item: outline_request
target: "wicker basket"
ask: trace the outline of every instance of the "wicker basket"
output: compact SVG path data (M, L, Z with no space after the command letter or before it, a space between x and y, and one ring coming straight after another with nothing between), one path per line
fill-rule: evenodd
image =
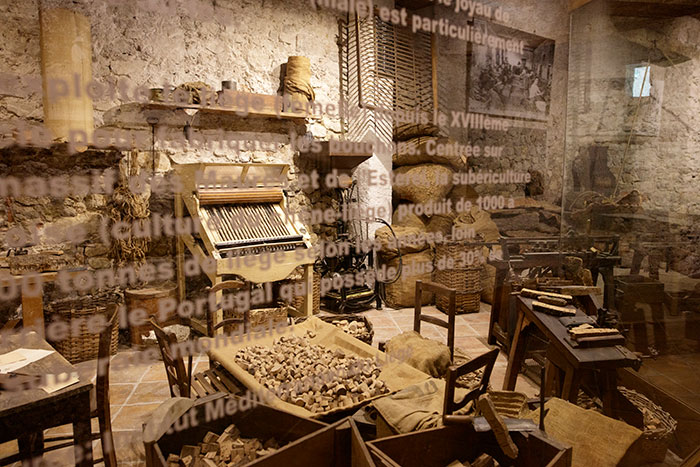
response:
M435 265L433 279L436 283L456 290L456 310L457 314L477 312L480 310L481 292L481 272L483 268L480 255L481 247L463 242L446 242L436 246ZM436 307L443 312L448 312L449 300L444 296L436 296Z
M99 295L94 295L61 299L53 302L47 306L50 315L55 315L63 321L69 324L66 339L51 342L54 348L71 363L77 363L98 358L99 340L99 333L89 333L87 321L95 315L106 315L108 305L114 303L122 303L123 299L122 294L115 292L110 292ZM115 325L112 332L110 354L114 355L117 351L119 326ZM118 322L118 315L114 320Z
M455 301L457 315L458 314L478 312L480 309L481 293L480 268L470 268L466 269L449 269L437 270L434 275L434 281L439 284L457 290ZM449 302L448 297L439 294L436 298L436 305L438 309L446 313L449 308Z
M369 345L373 345L372 344L374 333L373 327L370 321L366 317L361 315L343 314L328 316L320 316L319 318L324 321L337 326L339 322L345 320L349 322L356 321L362 322L367 330L367 333L361 336L353 336Z
M320 290L321 276L319 273L314 271L313 276L313 289L312 293L313 301L313 310L314 314L319 312L320 308L321 298ZM303 295L294 295L291 305L293 307L298 311L301 311L303 308L305 296ZM289 281L293 283L303 282L303 279L296 281Z
M676 420L659 406L654 403L645 396L634 391L620 386L618 389L622 395L626 398L636 407L640 410L644 418L644 429L641 437L640 452L643 458L647 459L651 462L661 462L665 459L666 453L672 441L677 425Z

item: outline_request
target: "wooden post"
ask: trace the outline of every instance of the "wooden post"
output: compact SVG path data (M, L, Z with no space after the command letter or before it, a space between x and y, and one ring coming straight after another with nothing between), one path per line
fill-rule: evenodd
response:
M40 276L34 279L40 282L32 287L27 287L36 289L36 294L27 294L23 286L24 281L17 280L22 288L21 299L22 306L23 328L31 328L37 332L42 339L45 336L43 302L43 282Z
M178 296L178 300L182 303L186 297L186 289L184 269L184 243L181 235L176 235L176 262L177 274ZM174 212L176 219L181 219L183 216L183 202L181 193L175 193L174 198Z
M305 291L306 291L303 308L303 314L307 316L313 316L314 312L313 305L313 283L314 277L313 264L305 264L304 267L304 277Z

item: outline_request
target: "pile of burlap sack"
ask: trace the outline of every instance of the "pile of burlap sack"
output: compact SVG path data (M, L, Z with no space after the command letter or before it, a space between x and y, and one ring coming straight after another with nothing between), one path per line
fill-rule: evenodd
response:
M450 199L452 211L429 215L399 215L399 206L395 210L392 221L392 228L398 238L429 237L427 241L405 242L398 247L388 226L376 230L375 236L381 243L380 260L389 267L398 267L400 251L403 271L399 280L385 287L387 304L397 308L414 306L415 280L432 281L438 265L435 256L436 234L440 233L443 239L449 238L454 228L468 230L472 228L477 235L474 240L490 242L497 241L499 237L498 228L487 212L479 210L475 205L478 195L474 189L466 185L452 186L453 173L467 170L467 158L459 155L449 156L428 155L424 147L431 138L441 143L447 142L446 138L422 136L405 142L393 157L394 172L397 178L402 177L417 182L393 184L393 199L399 203L424 204L431 203L436 205ZM494 268L484 264L482 275L482 298L490 302L493 292ZM422 304L431 304L434 299L431 293L423 293ZM463 207L466 200L472 203L472 208L458 213L457 206ZM487 258L489 251L485 250L482 254Z

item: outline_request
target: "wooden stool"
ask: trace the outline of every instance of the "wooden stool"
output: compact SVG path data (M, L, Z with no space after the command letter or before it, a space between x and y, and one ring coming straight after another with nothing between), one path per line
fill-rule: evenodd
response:
M163 319L158 314L159 304L160 300L168 298L177 299L177 289L175 284L171 283L167 283L160 286L149 287L141 289L128 289L124 292L127 309L129 311L140 308L146 310L148 318L153 317L161 327L180 323L179 319L175 311ZM147 323L142 326L130 326L131 343L140 347L143 343L143 335L149 333L153 328Z
M646 304L651 307L653 328L654 328L654 344L661 353L667 348L664 310L664 284L657 280L637 275L616 276L616 306L620 314L620 321L623 326L631 325L634 337L634 350L638 352L647 353L649 345L646 327L646 318L643 309L637 307L637 304Z

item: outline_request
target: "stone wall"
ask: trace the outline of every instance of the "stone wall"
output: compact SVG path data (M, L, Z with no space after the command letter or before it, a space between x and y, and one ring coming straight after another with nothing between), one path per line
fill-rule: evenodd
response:
M553 73L549 116L546 122L536 123L520 121L507 131L467 130L459 128L450 128L449 136L458 141L484 146L504 146L503 154L498 158L475 157L469 160L469 168L483 168L503 171L510 169L520 171L537 170L543 174L545 183L544 199L555 203L561 199L562 175L562 166L564 155L566 99L568 60L569 20L566 2L541 2L529 0L510 0L497 3L511 18L505 25L513 29L555 40ZM467 58L468 50L466 42L455 39L439 38L439 82L440 108L447 112L468 110L468 102L470 65ZM437 14L454 22L465 23L465 17L446 8L437 10ZM524 187L509 186L498 191L504 195L524 196ZM488 187L476 187L477 191L484 191Z
M566 177L567 202L571 204L576 196L572 184L572 166L580 149L595 145L608 147L608 165L618 184L617 196L636 190L641 194L643 208L650 211L668 212L671 216L681 218L700 214L700 194L698 190L700 163L697 154L700 149L700 137L697 132L700 88L700 20L689 17L660 20L647 19L643 24L632 19L610 18L601 2L592 2L574 14L572 25L572 59L570 81ZM651 85L651 96L639 99L630 95L629 66L645 64L648 60L652 63L647 78Z
M330 199L312 191L302 191L296 181L301 166L306 172L315 168L301 159L290 135L311 136L323 140L340 136L340 119L326 117L304 123L198 113L193 116L183 111L152 111L135 104L134 89L139 86L150 88L192 82L204 82L214 90L219 90L223 79L235 82L238 90L271 95L281 94L284 67L289 56L300 55L308 57L311 63L311 84L315 91L317 102L338 104L339 94L338 17L327 11L314 11L304 0L217 2L213 0L124 2L112 0L50 1L15 2L0 0L0 11L4 24L0 34L3 45L0 49L0 121L9 128L18 124L40 125L43 119L39 33L39 8L61 7L79 12L90 20L92 41L92 79L98 83L126 86L127 94L106 95L94 101L95 128L125 128L150 143L151 128L147 119L157 118L158 133L153 152L150 144L142 143L135 147L134 160L143 172L150 173L154 166L158 175L169 174L174 163L203 162L272 162L290 164L290 204L293 211L330 204ZM40 222L46 227L84 224L88 233L86 249L46 239L45 245L63 249L73 262L93 268L104 268L114 264L98 235L96 225L108 212L109 196L93 195L87 197L37 198L27 197L15 199L16 224L25 227ZM72 155L64 145L55 145L48 149L5 148L3 155L0 176L55 175L73 175L109 167L117 170L130 151L91 151ZM189 142L182 140L185 125L191 126L194 136L204 136L215 140L225 130L227 139L254 142L238 151L224 145L203 146L194 138ZM166 192L150 196L151 214L173 215L173 192ZM168 257L174 254L174 238L166 237L150 242L148 257ZM2 256L6 254L7 211L0 205L0 241L3 245ZM16 136L3 128L3 147ZM322 227L316 230L322 234L328 230Z

